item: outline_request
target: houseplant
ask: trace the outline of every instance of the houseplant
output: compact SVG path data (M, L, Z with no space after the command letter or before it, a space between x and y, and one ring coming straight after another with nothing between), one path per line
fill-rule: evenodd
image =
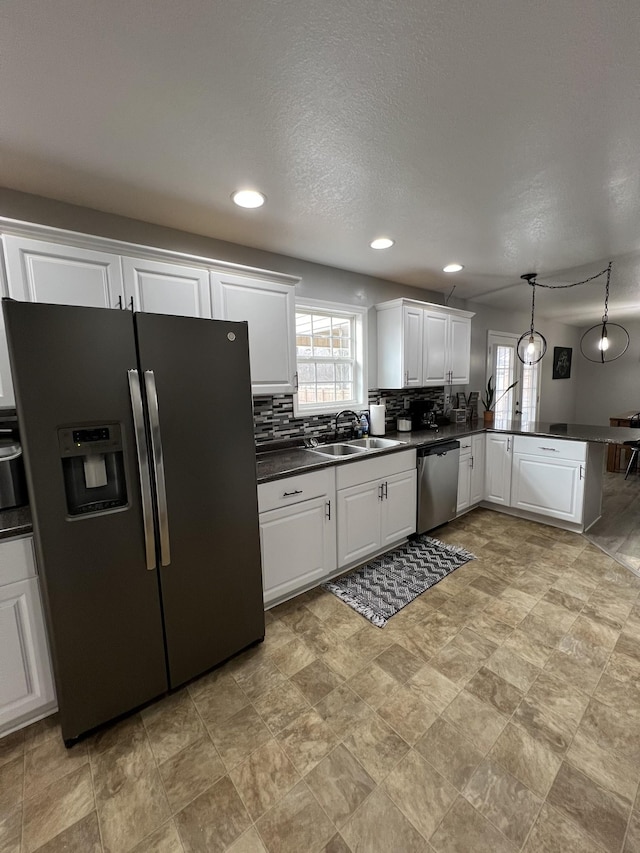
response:
M481 399L484 409L484 423L489 424L493 423L494 417L494 407L510 390L518 384L518 380L515 381L504 390L497 399L494 400L495 394L495 388L493 384L493 376L490 376L485 391Z

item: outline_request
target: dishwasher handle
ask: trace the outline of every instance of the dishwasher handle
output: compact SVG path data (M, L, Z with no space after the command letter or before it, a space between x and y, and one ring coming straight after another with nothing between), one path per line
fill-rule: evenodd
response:
M418 448L418 465L420 468L420 461L426 457L435 455L439 456L443 456L452 451L459 451L460 447L460 442L456 440L454 441L438 442L422 447Z

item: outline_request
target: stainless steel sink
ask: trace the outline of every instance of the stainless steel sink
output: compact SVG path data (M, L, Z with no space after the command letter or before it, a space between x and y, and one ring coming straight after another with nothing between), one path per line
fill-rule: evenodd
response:
M365 450L369 450L389 448L405 444L405 442L389 439L374 437L367 437L348 441L347 443L350 446L357 447Z
M309 452L315 453L326 456L337 457L347 456L361 454L366 451L364 447L352 446L351 444L341 443L325 445L320 447L309 449Z

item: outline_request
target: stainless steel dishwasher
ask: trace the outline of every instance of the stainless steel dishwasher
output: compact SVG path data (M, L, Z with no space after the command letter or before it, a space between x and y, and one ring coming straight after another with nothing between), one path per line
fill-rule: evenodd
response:
M447 522L455 517L457 508L457 499L460 445L459 441L448 441L417 449L418 496L417 501L417 533L423 533Z

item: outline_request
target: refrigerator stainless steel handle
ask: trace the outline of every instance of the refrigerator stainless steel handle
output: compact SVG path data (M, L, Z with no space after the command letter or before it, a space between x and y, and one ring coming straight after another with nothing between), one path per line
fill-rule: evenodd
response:
M128 372L128 378L131 402L140 483L146 558L146 568L153 571L156 566L156 557L153 518L152 498L149 459L145 431L141 389L138 371L131 368Z
M159 525L160 543L160 559L161 565L166 566L170 565L171 560L169 530L163 455L160 428L157 392L154 372L146 369L144 376L148 407L151 432L151 446L155 476L156 496L156 505Z

